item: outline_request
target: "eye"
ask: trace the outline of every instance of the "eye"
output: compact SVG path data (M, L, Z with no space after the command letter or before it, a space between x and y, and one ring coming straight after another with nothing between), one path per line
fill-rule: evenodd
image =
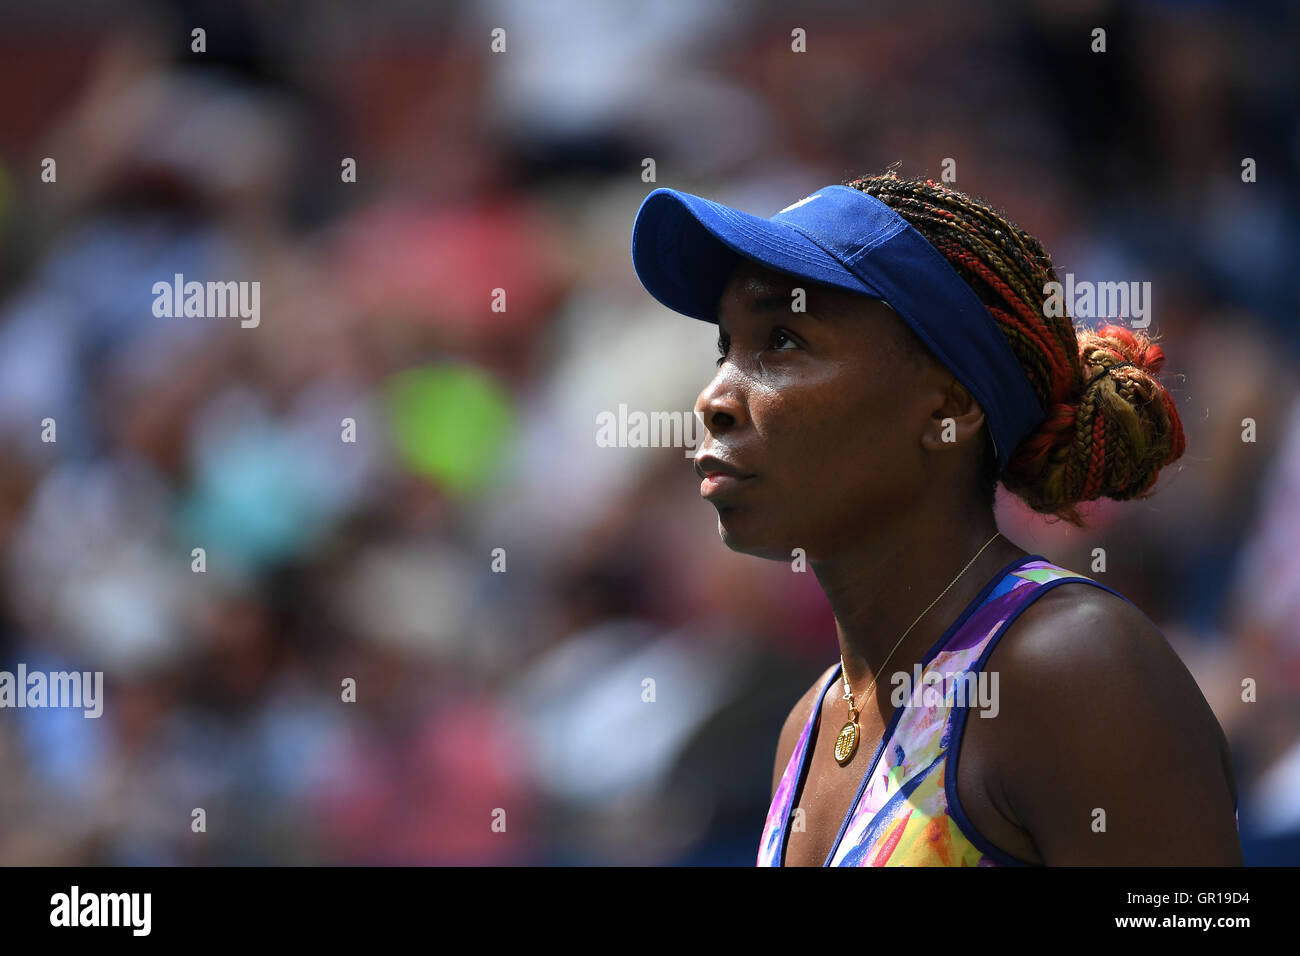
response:
M730 342L729 337L724 335L719 337L717 344L719 356L716 361L715 365L720 368L726 358Z
M778 327L774 329L770 341L770 346L776 350L787 350L790 348L798 348L798 343L786 329ZM789 344L787 349L782 343Z

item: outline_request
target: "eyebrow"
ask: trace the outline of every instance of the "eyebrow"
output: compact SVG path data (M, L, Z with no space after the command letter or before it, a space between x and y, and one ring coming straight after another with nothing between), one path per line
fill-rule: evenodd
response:
M761 314L767 314L785 311L789 311L790 301L788 297L773 293L758 295L746 303L746 311ZM723 326L723 322L719 314L718 328L720 341L729 338L729 334Z
M748 310L756 313L789 312L791 305L791 291L776 293L767 293L758 295L748 303Z

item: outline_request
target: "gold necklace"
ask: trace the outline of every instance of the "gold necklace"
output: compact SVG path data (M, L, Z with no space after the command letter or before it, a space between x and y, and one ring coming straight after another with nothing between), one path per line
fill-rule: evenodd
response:
M849 703L849 713L848 720L841 729L835 743L834 754L836 760L842 766L846 765L855 753L860 737L858 722L860 711L856 708L841 653L841 671L845 692L841 698ZM878 677L908 634L925 615L951 588L975 562L983 552L1001 533L996 532L949 584L912 623L898 640L873 678L864 698L869 699Z

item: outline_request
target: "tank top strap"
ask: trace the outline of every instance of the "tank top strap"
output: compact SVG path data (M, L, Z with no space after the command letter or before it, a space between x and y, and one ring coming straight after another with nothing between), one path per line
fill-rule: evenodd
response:
M831 682L838 677L840 665L838 661L825 671L819 685L820 689L813 702L772 799L760 843L757 866L779 866L795 793L806 770L805 754L812 731L819 719L821 703Z

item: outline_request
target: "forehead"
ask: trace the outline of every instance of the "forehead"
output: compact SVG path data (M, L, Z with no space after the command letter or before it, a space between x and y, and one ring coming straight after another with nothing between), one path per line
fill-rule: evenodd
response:
M734 270L723 292L723 298L750 298L778 293L788 293L796 286L806 287L814 284L807 280L774 270L747 259L741 259Z
M827 317L831 315L860 315L888 308L878 301L828 285L774 270L748 259L741 259L723 290L718 306L719 324L748 315L790 310L793 289L804 289L807 309L810 314Z

